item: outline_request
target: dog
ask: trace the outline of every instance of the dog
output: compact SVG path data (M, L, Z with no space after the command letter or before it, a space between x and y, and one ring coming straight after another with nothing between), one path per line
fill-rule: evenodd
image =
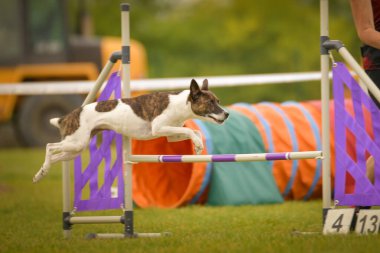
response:
M185 121L189 119L198 119L211 122L218 124L223 124L230 114L220 106L219 101L215 94L208 90L208 79L204 80L201 89L196 81L192 78L189 90L174 92L158 92L147 94L132 98L126 98L96 102L85 105L72 111L64 117L51 119L49 122L60 130L62 141L55 143L47 143L46 150L45 160L41 168L33 178L34 183L38 182L41 178L47 174L52 164L61 161L72 160L82 152L88 145L91 137L100 131L105 130L112 130L125 136L139 140L147 140L165 136L169 142L185 140L190 139L194 145L195 153L200 154L203 149L202 137L200 132L189 128L183 127Z

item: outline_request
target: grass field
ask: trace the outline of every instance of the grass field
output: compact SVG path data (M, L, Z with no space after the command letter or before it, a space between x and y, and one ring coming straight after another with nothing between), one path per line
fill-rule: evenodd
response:
M0 149L0 252L36 252L40 253L69 252L105 252L109 253L118 252L272 252L280 253L295 252L380 252L380 235L360 236L353 234L345 236L340 235L324 236L319 233L304 235L295 235L292 230L308 232L318 232L322 231L321 216L321 201L299 202L288 202L276 205L211 207L207 206L193 206L177 209L135 209L135 231L140 232L171 232L171 237L153 238L93 240L84 239L86 234L92 232L122 232L123 226L118 224L104 225L74 225L72 232L72 238L67 240L62 239L61 220L61 175L60 166L54 166L49 174L38 184L32 184L32 177L39 168L43 160L44 154L43 149ZM101 212L96 215L121 215L121 211Z

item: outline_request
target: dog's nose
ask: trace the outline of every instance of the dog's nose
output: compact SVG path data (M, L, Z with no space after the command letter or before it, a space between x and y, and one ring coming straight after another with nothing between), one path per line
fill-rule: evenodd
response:
M228 112L224 112L225 116L225 120L226 119L229 117L229 113Z

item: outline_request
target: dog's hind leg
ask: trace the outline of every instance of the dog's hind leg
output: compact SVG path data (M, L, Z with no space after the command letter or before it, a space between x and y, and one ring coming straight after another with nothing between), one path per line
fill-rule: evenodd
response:
M67 161L72 160L78 156L79 154L80 156L80 152L60 152L62 153L58 153L51 156L51 161L50 159L51 164L53 164L60 161Z
M50 169L51 165L57 162L70 160L74 158L84 149L85 145L79 145L75 143L70 142L66 140L56 143L48 143L46 146L46 153L45 160L41 168L36 174L33 179L34 184L35 183L39 181L39 180L47 174Z
M47 174L51 166L51 157L53 156L54 152L60 152L60 148L62 144L62 142L57 142L59 143L49 143L46 145L46 149L45 160L42 166L38 172L36 174L33 179L34 184L35 183L38 182L41 178Z
M52 164L57 163L55 162L66 160L70 160L74 158L88 145L91 132L92 129L84 124L82 127L76 128L74 132L67 135L64 138L61 142L53 143L48 143L46 146L46 153L45 160L41 168L33 178L33 182L38 182L43 176L47 174Z

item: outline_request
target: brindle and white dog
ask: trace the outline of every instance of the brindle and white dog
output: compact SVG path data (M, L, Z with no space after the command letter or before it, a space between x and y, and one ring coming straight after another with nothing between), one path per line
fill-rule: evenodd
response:
M86 105L76 109L67 115L61 118L55 118L50 120L51 124L59 128L63 141L55 143L48 143L46 146L46 155L45 160L41 168L33 178L33 182L39 181L49 170L51 165L59 161L64 161L73 159L81 153L89 144L90 137L103 130L111 130L134 139L143 140L153 139L159 137L166 136L169 141L178 141L191 139L194 145L196 153L199 154L203 149L203 144L200 132L183 126L186 120L194 118L221 124L226 120L229 114L219 104L219 100L212 92L208 90L208 82L206 78L203 82L201 90L196 81L192 79L190 89L179 92L158 92L131 98L127 98L97 102Z

